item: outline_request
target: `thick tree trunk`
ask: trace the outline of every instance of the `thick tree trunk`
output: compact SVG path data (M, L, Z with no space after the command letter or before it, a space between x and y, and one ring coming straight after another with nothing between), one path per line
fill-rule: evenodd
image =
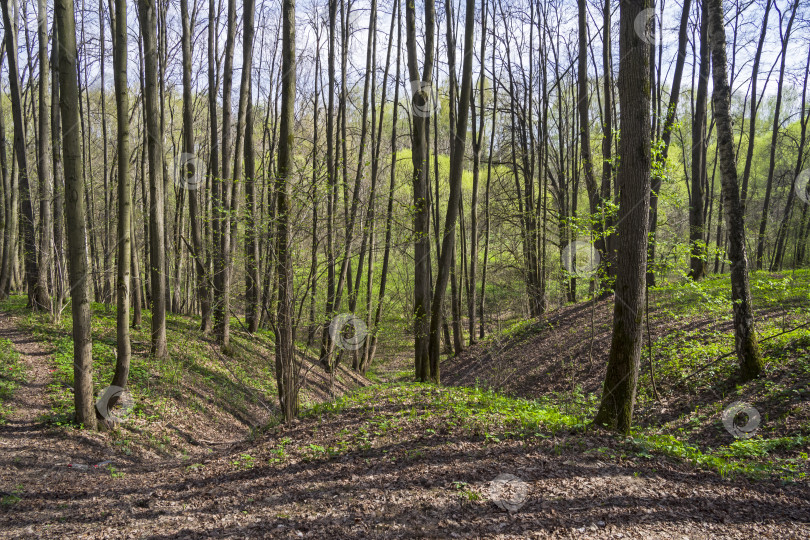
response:
M74 361L74 400L77 422L93 430L97 425L93 399L91 324L91 317L87 279L88 275L85 218L83 164L79 139L76 135L76 129L79 124L78 110L79 102L77 81L78 77L76 61L77 53L73 2L69 0L55 0L55 17L58 27L58 33L61 110L63 132L65 196L70 283L73 326L72 330Z
M712 99L718 131L718 141L723 195L729 242L728 256L731 261L731 278L735 336L735 348L741 368L742 380L749 380L759 375L764 364L760 353L755 329L749 282L743 211L740 199L734 150L732 124L730 114L730 90L726 68L726 44L722 0L707 0L709 4L709 36L712 52L713 94Z
M620 61L618 85L621 115L620 122L621 136L619 146L620 165L618 171L618 183L620 187L620 200L618 230L618 268L615 295L612 339L601 404L593 422L626 434L631 430L635 400L642 340L641 314L644 306L650 188L651 154L649 46L634 30L634 20L648 5L648 0L628 0L620 4Z

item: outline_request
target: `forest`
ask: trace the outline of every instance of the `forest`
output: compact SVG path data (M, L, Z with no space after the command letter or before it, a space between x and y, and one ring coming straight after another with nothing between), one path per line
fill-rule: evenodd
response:
M0 537L629 538L810 537L810 175L810 6L797 0L141 0L0 0L0 360Z

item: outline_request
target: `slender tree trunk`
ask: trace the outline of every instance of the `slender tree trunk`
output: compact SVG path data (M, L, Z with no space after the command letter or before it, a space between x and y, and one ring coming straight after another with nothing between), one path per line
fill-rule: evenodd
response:
M757 98L757 81L759 70L761 57L768 27L768 21L771 8L773 4L772 0L766 0L764 15L757 47L754 57L752 65L751 87L750 91L751 101L749 108L749 115L750 113L748 144L743 174L741 192L741 204L744 218L747 199L748 187L752 164L756 133L756 120L759 102Z
M414 310L413 319L415 339L415 378L419 381L425 381L430 377L429 356L431 288L430 277L430 240L429 235L430 209L428 203L428 189L426 165L427 155L426 130L432 102L432 79L435 25L435 0L425 0L424 6L425 14L424 24L425 28L424 48L425 54L422 73L420 75L417 58L416 18L415 3L406 2L406 37L408 70L411 82L412 98L411 109L413 113L412 117L411 138L413 172L414 228Z
M51 53L52 82L51 103L51 112L52 156L54 193L53 202L53 229L55 304L53 311L56 321L60 320L62 308L67 291L65 285L67 274L66 264L64 254L64 172L62 158L61 123L61 114L59 106L60 97L59 74L59 46L53 46ZM58 44L58 28L54 20L52 40L54 44ZM4 156L5 150L0 148L0 159L5 162Z
M706 163L706 128L708 81L710 73L710 52L708 40L708 18L706 8L706 0L700 0L700 64L695 109L692 126L692 184L689 216L690 224L690 249L691 253L689 277L696 281L706 276L706 247L703 239L705 222L703 209L704 203L703 189L707 172Z
M618 85L621 115L620 120L621 139L619 145L620 165L618 171L618 183L621 187L618 228L618 268L615 292L613 333L601 404L593 422L626 434L631 430L635 401L642 339L641 315L645 299L644 276L646 272L651 163L651 154L649 46L635 31L633 23L642 10L648 7L648 0L628 0L620 4L620 63Z
M429 350L430 354L430 378L433 382L440 383L440 341L439 326L441 318L441 308L448 281L455 248L455 229L461 195L461 185L468 119L469 105L472 93L472 74L473 44L475 20L475 0L467 0L466 5L464 46L463 51L462 80L454 139L451 141L453 146L451 161L449 182L450 190L442 240L442 247L431 309Z
M214 275L212 280L206 280L207 287L213 285L213 296L214 304L218 306L221 299L220 293L217 292L218 280L217 274L221 271L216 260L219 256L220 230L222 226L221 214L222 210L222 179L219 168L219 148L217 103L218 75L218 66L215 60L218 54L218 42L216 28L219 21L216 9L216 0L209 0L208 47L208 95L210 134L209 141L210 146L209 165L209 170L211 186L211 217L213 245L210 250L214 253ZM201 325L201 330L206 333L212 330L212 321L203 314Z
M59 60L61 112L63 130L65 197L73 327L72 331L74 360L74 400L77 422L90 429L95 429L97 425L93 399L91 325L91 316L87 278L88 277L85 220L83 165L79 139L76 135L76 129L79 124L78 111L79 107L76 39L73 2L69 0L55 0L55 17L58 27Z
M242 86L240 94L240 104L243 96L246 100L245 109L244 154L246 207L245 240L246 264L246 323L249 332L254 332L258 330L259 318L259 295L260 287L258 269L259 249L256 231L256 219L257 209L254 191L255 181L255 163L253 129L254 118L250 72L252 68L252 53L254 30L254 0L246 0L244 7L243 60L243 71ZM246 78L244 72L248 73Z
M691 6L691 0L684 0L679 28L678 51L669 102L662 131L662 140L664 144L660 159L662 164L666 163L680 95L680 90L688 40L688 33L689 17ZM661 174L655 174L652 179L651 205L650 216L650 239L648 261L647 282L649 286L654 286L656 282L655 269L655 256L658 214L658 194L661 188Z
M38 13L39 75L39 105L38 162L38 174L40 190L40 217L39 264L38 285L49 298L48 277L52 263L53 242L52 203L53 179L50 167L51 154L49 102L47 92L49 85L48 79L49 67L47 46L48 42L46 4L46 0L38 0ZM50 297L47 305L50 310Z
M152 327L151 354L159 359L167 356L166 329L166 301L165 256L164 187L161 175L162 151L162 138L157 103L158 97L156 31L156 13L154 0L139 0L139 17L144 49L145 73L145 84L144 105L146 120L150 200L149 234L150 238L150 264L152 299Z
M728 256L731 261L731 277L735 335L735 348L741 368L742 380L749 380L758 376L764 365L759 349L755 328L748 273L743 210L740 199L733 143L733 134L730 113L730 90L726 68L726 44L722 0L707 0L709 15L709 36L712 52L713 92L712 100L718 131L718 140L722 188L729 240Z
M280 402L285 422L291 422L297 415L298 374L295 368L292 317L293 291L292 272L289 241L289 224L288 179L291 175L294 144L294 108L296 73L295 42L295 0L283 0L282 7L283 18L282 33L282 98L278 153L278 170L275 186L277 200L276 261L276 272L278 283L278 301L276 327L276 376Z
M132 227L131 218L132 186L129 168L129 106L127 76L127 0L115 0L115 7L111 17L113 30L113 55L117 121L117 136L118 204L119 212L117 228L118 241L117 246L117 322L116 329L117 347L116 366L112 384L122 388L126 387L130 365L131 349L129 328L132 255L131 234Z
M810 48L808 48L808 55L804 73L800 113L800 137L798 147L796 162L793 173L793 180L791 187L785 206L783 217L778 230L776 246L774 258L771 267L771 271L781 270L787 239L788 227L796 194L796 182L801 172L805 156L804 156L808 122L810 116L807 112L806 105L808 77L810 77ZM804 225L801 222L800 227Z
M228 0L228 16L223 77L222 134L221 150L222 154L222 177L215 177L216 186L214 200L217 224L215 228L214 263L215 270L214 279L214 328L217 339L220 345L227 348L229 343L230 327L230 265L231 237L230 222L231 198L230 182L235 181L231 177L231 117L233 64L236 24L236 0Z
M20 194L21 226L25 272L25 278L29 303L34 310L50 310L50 300L47 293L47 284L44 273L40 274L34 226L34 219L28 175L23 108L17 54L16 21L12 24L10 0L2 0L1 5L5 31L5 46L8 52L8 68L14 130L14 147L19 173L19 190Z
M756 257L756 268L759 270L763 269L765 253L765 237L767 228L776 159L776 150L779 131L782 94L786 62L787 48L799 0L795 0L786 30L782 40L781 61L774 110L768 174L765 193L759 227Z

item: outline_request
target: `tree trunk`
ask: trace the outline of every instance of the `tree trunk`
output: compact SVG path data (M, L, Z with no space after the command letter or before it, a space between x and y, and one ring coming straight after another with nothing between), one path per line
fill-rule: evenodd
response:
M431 287L430 278L431 259L429 231L430 213L426 175L427 146L426 139L427 118L431 115L433 55L434 57L435 7L435 0L425 0L425 31L423 71L420 76L417 58L416 15L414 2L406 2L406 40L409 76L411 81L412 98L411 109L413 113L411 135L413 178L414 259L414 307L413 320L415 339L415 378L419 381L426 381L430 375L429 356Z
M55 17L58 27L59 64L62 128L64 155L65 198L72 315L73 323L72 331L74 362L74 400L77 422L90 429L97 427L93 398L91 325L91 316L87 278L88 277L85 220L83 165L79 139L75 131L79 123L78 75L76 61L77 53L73 2L69 0L55 0Z
M466 5L464 46L463 51L462 79L454 138L451 142L453 146L451 160L449 182L450 190L442 240L442 248L438 266L438 270L431 308L429 349L430 357L430 380L436 383L440 382L440 325L442 303L450 275L452 259L455 255L455 232L461 194L461 187L469 107L472 91L472 76L473 44L475 20L475 0L467 0Z
M708 81L710 73L710 52L708 40L708 18L706 8L706 0L700 0L700 7L701 12L700 21L700 64L695 109L692 126L692 182L689 216L690 228L690 267L689 278L696 281L706 276L706 247L704 241L704 227L705 223L703 209L704 204L703 187L707 171L706 166L706 126Z
M625 434L631 430L639 367L642 334L641 315L645 299L645 281L650 190L651 156L649 45L635 32L633 24L636 18L648 5L648 0L629 0L620 4L620 63L618 85L621 109L618 182L620 189L620 199L618 229L618 267L615 292L613 333L601 403L594 422Z
M746 206L749 180L752 166L756 134L756 120L759 102L757 98L757 81L759 70L761 57L768 27L768 21L771 7L773 6L772 0L766 0L764 15L757 47L752 64L752 70L750 96L751 102L749 108L750 115L748 145L742 180L741 205L743 212L743 219Z
M52 204L53 178L50 167L51 154L49 102L47 92L49 86L48 79L49 67L47 45L48 40L46 7L46 0L38 0L38 22L39 66L40 70L39 79L39 103L38 164L38 175L40 187L40 214L39 265L40 271L38 276L39 280L38 286L50 297L48 286L48 277L52 264L53 237ZM50 298L48 298L48 308L50 309Z
M115 0L114 13L111 14L113 37L113 55L117 121L117 136L118 204L119 212L117 228L118 243L117 241L117 324L116 329L117 347L116 366L112 384L125 389L127 382L130 365L131 351L129 328L130 304L130 294L132 282L131 269L132 240L131 235L132 226L131 221L132 186L129 168L129 106L127 76L127 0Z
M292 169L292 155L294 147L294 108L296 73L295 42L295 0L283 0L282 7L283 18L282 33L282 91L278 155L278 168L275 184L277 201L276 262L276 272L278 283L278 294L275 353L276 375L280 402L284 420L290 423L298 414L298 375L295 366L292 320L293 282L289 242L289 223L288 182Z
M166 328L166 311L165 246L164 197L162 175L162 137L158 112L158 97L156 31L156 13L154 0L139 0L139 19L143 39L145 70L144 72L145 82L144 107L146 120L150 201L149 233L150 239L150 276L152 296L152 321L151 354L157 358L167 357Z
M29 305L35 310L50 310L50 301L47 292L47 284L44 273L40 275L40 268L37 258L37 249L35 237L34 220L28 176L23 107L18 67L16 29L16 17L13 25L10 10L14 9L9 0L2 0L0 4L5 28L5 46L8 52L8 71L14 129L14 147L19 173L20 208L22 220L20 221L23 240L23 250L26 282Z
M741 368L742 380L749 380L759 375L764 365L759 349L754 322L753 308L751 302L743 211L740 200L736 166L736 158L734 154L732 125L730 113L730 90L726 68L726 44L722 0L707 0L709 4L709 36L712 52L713 92L712 100L718 131L718 140L722 189L729 241L728 257L731 261L731 277L735 335L735 349Z
M788 44L799 0L795 0L782 42L780 71L778 80L774 110L768 174L765 193L759 227L756 258L756 269L761 270L764 264L765 238L767 227L776 158L776 150L779 131L782 94Z
M244 6L243 59L243 70L242 87L240 91L240 105L245 98L244 164L246 207L245 240L246 266L246 323L249 332L254 332L258 329L259 317L259 293L260 289L258 269L259 252L258 239L256 232L256 221L257 207L254 193L255 177L255 165L253 129L254 117L251 86L252 53L254 30L254 0L246 0ZM249 74L245 77L244 73Z

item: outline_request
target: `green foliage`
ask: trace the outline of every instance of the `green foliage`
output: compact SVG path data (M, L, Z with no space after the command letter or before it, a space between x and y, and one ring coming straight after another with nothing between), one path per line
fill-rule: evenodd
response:
M14 348L12 342L6 339L0 339L0 425L5 424L5 419L11 411L5 403L12 396L14 392L26 379L26 372L25 367L21 360L20 356Z

